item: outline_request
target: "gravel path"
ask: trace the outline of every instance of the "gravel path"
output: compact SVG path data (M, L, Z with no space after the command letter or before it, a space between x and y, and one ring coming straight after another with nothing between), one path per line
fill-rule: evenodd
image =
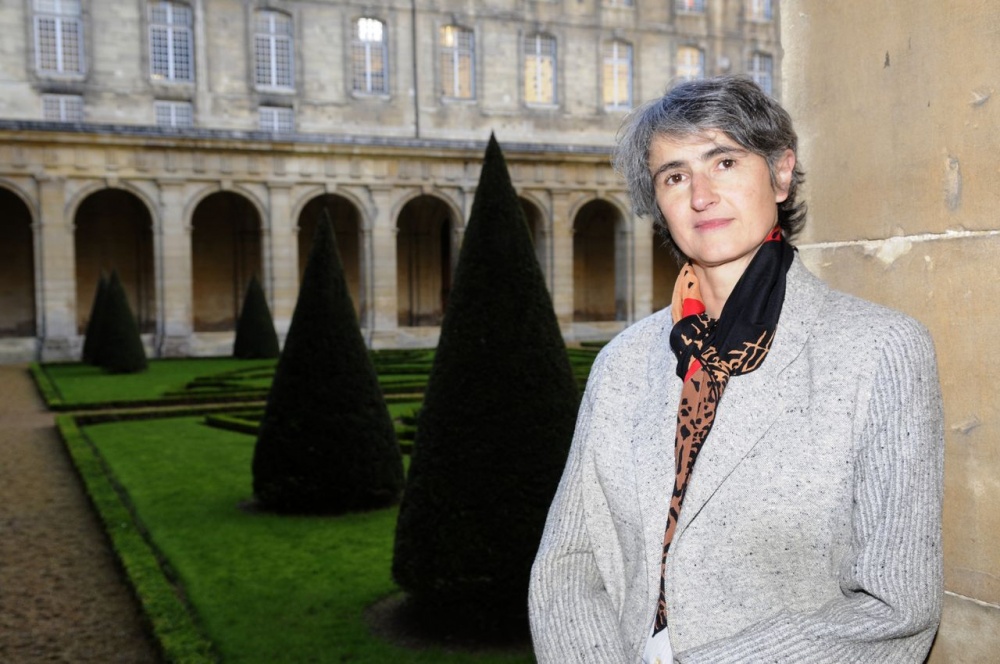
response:
M53 415L45 410L25 366L0 365L0 662L16 664L39 662L110 663L159 662L156 647L147 633L140 609L124 580L114 556L55 429Z

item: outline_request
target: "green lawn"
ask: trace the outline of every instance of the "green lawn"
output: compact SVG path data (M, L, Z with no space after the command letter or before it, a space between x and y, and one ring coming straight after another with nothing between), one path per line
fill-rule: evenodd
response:
M195 609L199 623L225 662L532 662L531 655L467 654L436 650L414 651L393 647L371 636L361 616L366 606L397 591L389 576L396 509L334 517L282 517L248 512L239 506L251 496L250 464L254 438L205 426L200 419L190 417L98 424L83 428L124 490L154 546L165 558Z

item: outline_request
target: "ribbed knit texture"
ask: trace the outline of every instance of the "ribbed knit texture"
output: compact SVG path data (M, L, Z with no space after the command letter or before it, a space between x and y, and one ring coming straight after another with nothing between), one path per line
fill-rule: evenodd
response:
M925 328L906 316L827 289L796 261L789 273L789 291L771 355L758 372L733 379L694 477L668 564L669 628L676 658L683 663L790 662L922 662L939 622L942 588L940 525L943 447L942 412L933 347ZM670 313L661 312L629 328L605 349L592 371L570 456L534 567L530 607L538 662L638 662L655 605L663 506L672 480L670 421L679 391L665 343Z

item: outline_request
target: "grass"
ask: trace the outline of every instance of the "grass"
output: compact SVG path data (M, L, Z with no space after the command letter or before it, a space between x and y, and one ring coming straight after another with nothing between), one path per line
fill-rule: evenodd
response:
M153 548L168 564L198 616L192 625L200 625L223 661L238 663L273 662L341 662L514 663L534 661L529 654L461 653L435 649L415 651L396 647L372 637L362 617L365 607L397 591L390 574L396 508L336 517L280 517L240 509L251 495L249 470L254 438L205 426L199 418L186 417L89 425L82 429L110 475L96 462L81 468L89 490L107 493L109 475L123 488L127 503L137 514ZM157 598L164 594L162 587L151 593Z
M88 409L89 415L57 418L65 443L139 598L168 661L195 664L218 661L252 664L259 662L380 662L517 664L533 662L530 653L476 652L401 649L371 635L362 615L368 606L399 591L390 575L396 508L334 517L281 517L243 509L252 496L250 464L261 406L239 403L205 418L204 401L242 398L264 400L276 361L204 358L151 360L148 372L114 376L83 364L35 364L31 368L41 393L52 409ZM403 451L408 453L434 352L426 350L386 351L372 354ZM597 348L571 348L568 355L579 383L584 385ZM169 417L162 407L190 404L183 417L178 410ZM100 413L102 409L123 407L130 411Z

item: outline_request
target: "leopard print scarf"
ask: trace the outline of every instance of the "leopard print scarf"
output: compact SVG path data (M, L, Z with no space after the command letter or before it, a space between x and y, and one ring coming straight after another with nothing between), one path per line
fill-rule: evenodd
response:
M696 458L711 430L718 405L730 377L751 372L760 366L768 353L784 300L786 273L792 262L794 250L782 237L777 226L767 237L731 293L718 320L712 320L706 314L697 279L690 263L685 264L675 284L672 307L674 324L670 337L671 346L678 359L677 375L684 380L678 409L675 440L675 480L664 537L658 602L653 627L654 636L667 626L664 574L667 556Z

